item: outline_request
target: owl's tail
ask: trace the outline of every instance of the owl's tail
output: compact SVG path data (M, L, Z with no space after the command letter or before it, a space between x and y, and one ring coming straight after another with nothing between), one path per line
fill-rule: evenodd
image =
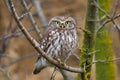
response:
M47 65L46 61L43 57L39 56L35 64L35 68L34 69L33 74L37 74L43 69L46 67L47 67Z

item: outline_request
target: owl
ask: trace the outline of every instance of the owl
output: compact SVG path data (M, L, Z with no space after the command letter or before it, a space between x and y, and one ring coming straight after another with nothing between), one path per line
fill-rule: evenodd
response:
M45 34L44 35L44 36L40 44L40 48L50 57L54 59L54 58L58 58L59 59L63 62L65 62L74 51L76 47L77 41L77 32L75 27L76 23L76 21L71 17L62 16L59 16L55 17L50 20L48 25L49 27ZM47 60L40 55L38 55L38 58L35 65L35 70L34 68L33 74L37 74L38 73L44 68L51 65Z

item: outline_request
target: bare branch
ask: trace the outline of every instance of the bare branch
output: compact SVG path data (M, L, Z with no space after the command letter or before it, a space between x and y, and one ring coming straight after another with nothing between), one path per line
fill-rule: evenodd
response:
M95 0L94 0L95 6L102 12L107 16L105 17L111 18L111 16L107 13L106 12L106 11L101 8Z
M32 52L21 57L20 58L13 61L8 64L2 65L1 64L0 68L4 69L2 68L6 68L20 61L32 56L35 55L35 51Z
M22 4L25 9L28 13L28 15L32 24L32 25L34 28L36 32L39 37L39 38L43 38L42 37L41 33L33 17L31 12L30 12L28 7L25 1L26 0L22 0Z
M115 58L111 60L96 60L92 62L92 64L100 62L99 63L107 62L111 62L120 60L120 57L116 58Z
M102 12L105 14L105 16L107 16L108 19L103 22L103 24L97 29L96 32L99 32L102 29L102 27L104 27L108 22L112 22L114 26L118 29L118 31L120 31L120 29L119 26L116 24L116 22L113 20L116 19L115 13L116 14L116 11L118 7L119 0L117 0L117 2L115 6L115 8L113 12L113 16L112 17L96 3L96 1L94 0L95 4L96 7ZM119 13L117 16L120 15ZM120 16L119 17L120 17ZM118 17L117 18L118 18Z
M32 0L36 9L36 10L41 21L42 21L43 27L46 27L47 23L47 21L44 14L42 9L41 6L40 0Z
M97 33L108 23L112 21L111 19L106 19L108 20L105 20L101 26L96 30L96 34ZM120 17L120 14L116 15L116 16L112 18L114 20Z
M55 67L54 66L54 70L51 76L50 80L54 80L54 79L56 75L57 69L59 68Z
M112 20L112 22L115 27L116 29L117 27L117 29L120 33L120 28L114 20Z
M69 71L78 73L82 73L83 71L81 67L79 68L75 68L70 66L64 65L63 65L59 63L55 60L48 56L46 54L39 46L39 43L33 38L32 37L26 29L19 20L17 13L16 13L14 5L12 1L10 0L8 0L11 11L15 20L18 25L18 26L23 33L31 44L36 50L39 54L43 56L46 60L49 60L47 61L54 65L58 67Z
M9 37L18 37L24 34L20 31L16 31L16 32L9 34L5 35L2 37L0 37L0 41L3 40L7 39ZM32 27L28 27L30 28L27 28L28 33L29 32L34 31L34 28ZM40 28L39 27L39 29L40 29Z
M117 9L119 5L119 0L117 0L115 4L114 11L113 9L112 17L114 17L116 15Z
M75 56L76 59L80 61L80 59L78 55L74 53L71 55Z
M89 32L89 31L84 29L80 27L75 27L78 29L79 29L88 34L91 34L91 32Z
M22 20L24 17L25 16L29 14L29 12L27 12L23 14L19 17L19 20Z
M70 72L67 71L62 69L59 69L64 79L65 80L74 80L72 76L71 77Z

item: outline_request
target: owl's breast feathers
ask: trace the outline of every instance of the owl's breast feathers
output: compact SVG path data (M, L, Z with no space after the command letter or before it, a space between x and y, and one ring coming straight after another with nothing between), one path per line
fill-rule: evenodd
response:
M47 54L50 56L56 56L56 57L60 56L64 56L65 58L65 55L69 54L70 50L76 46L76 41L77 43L76 39L77 41L76 37L77 35L76 34L76 30L75 29L71 30L62 30L55 29L51 30L48 30L41 43L40 42L40 46L46 53Z

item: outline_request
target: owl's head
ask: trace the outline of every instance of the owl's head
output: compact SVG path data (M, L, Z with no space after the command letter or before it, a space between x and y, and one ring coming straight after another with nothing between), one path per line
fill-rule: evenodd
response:
M53 18L52 18L49 23L49 26L55 28L67 29L74 28L76 24L75 20L71 17L67 16L68 17L64 16L57 16Z

